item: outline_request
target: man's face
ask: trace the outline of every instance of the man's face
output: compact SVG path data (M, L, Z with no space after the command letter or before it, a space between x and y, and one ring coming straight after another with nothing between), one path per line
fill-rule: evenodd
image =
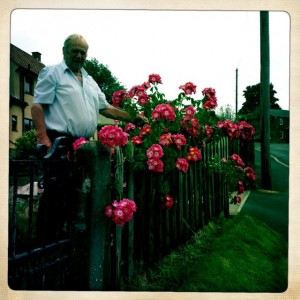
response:
M83 41L79 40L80 41L74 41L67 49L63 49L64 58L67 65L73 72L78 72L82 68L87 56L87 50L86 45Z

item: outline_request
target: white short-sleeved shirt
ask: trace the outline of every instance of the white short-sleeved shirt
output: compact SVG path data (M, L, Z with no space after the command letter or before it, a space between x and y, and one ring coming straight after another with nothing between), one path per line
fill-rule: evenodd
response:
M34 95L34 103L39 103L43 105L46 127L47 130L56 130L56 131L69 134L75 137L83 137L90 138L94 133L96 129L99 109L105 109L108 105L105 96L97 84L93 79L83 68L81 69L83 82L82 86L75 75L68 67L64 60L59 64L46 67L40 71Z

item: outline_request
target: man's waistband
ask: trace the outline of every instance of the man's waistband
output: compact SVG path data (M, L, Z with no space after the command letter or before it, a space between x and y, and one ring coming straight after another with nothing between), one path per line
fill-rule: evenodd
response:
M73 142L75 142L78 138L66 133L62 133L54 130L47 130L47 134L52 143L53 143L56 138L58 137L62 137L64 136L68 138Z

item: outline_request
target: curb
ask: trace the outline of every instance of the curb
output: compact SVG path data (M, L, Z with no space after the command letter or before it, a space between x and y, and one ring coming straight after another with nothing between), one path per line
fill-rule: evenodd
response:
M241 197L241 203L237 204L229 204L229 215L235 215L239 213L244 205L250 194L250 191L246 191L241 194L238 195ZM237 192L235 192L231 194L231 197L235 197L233 196L237 195ZM230 199L229 200L230 202Z

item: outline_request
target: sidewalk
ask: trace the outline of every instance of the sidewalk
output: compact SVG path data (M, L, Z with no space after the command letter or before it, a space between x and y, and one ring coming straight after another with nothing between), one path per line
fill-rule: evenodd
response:
M260 151L255 150L255 170L257 177L257 186L256 190L251 191L243 206L241 211L250 215L264 222L276 231L282 234L288 241L288 212L289 190L289 168L279 163L271 157L271 172L272 190L265 190L261 189L261 155Z

